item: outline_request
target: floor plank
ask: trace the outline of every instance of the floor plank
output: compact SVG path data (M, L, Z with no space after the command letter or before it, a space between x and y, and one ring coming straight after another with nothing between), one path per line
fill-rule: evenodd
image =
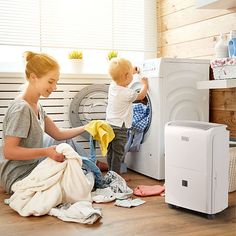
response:
M102 204L94 204L94 207L98 207L102 208L103 216L101 220L92 225L86 225L75 223L66 223L54 217L49 216L33 217L21 217L8 206L3 204L3 200L8 197L1 188L0 193L0 236L38 236L42 235L57 236L76 236L80 235L93 236L127 236L142 235L147 236L151 235L166 236L177 235L186 236L191 234L191 236L223 236L236 236L236 192L229 193L229 207L222 212L217 214L215 219L211 220L207 219L204 215L184 209L170 209L165 202L164 197L156 196L141 198L147 202L140 206L128 209L120 207L114 206L114 202ZM128 176L130 180L128 184L132 189L141 184L146 185L164 184L163 182L155 180L131 171L129 171Z

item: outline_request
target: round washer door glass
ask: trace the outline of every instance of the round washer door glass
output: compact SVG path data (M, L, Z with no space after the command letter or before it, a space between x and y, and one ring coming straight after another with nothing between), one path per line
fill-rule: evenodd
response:
M146 98L141 101L136 101L133 103L142 103L149 106L150 111L148 124L147 125L144 131L144 135L147 133L150 127L152 118L152 105L149 93L147 93ZM142 86L143 85L139 82L133 82L129 87L134 90L138 92L139 92ZM145 140L145 136L144 137L142 142L146 141Z
M77 93L70 104L69 111L69 119L72 127L75 127L82 126L88 123L93 120L105 120L106 118L106 112L108 93L108 85L100 84L92 84L94 85L87 86L83 89ZM89 135L87 132L83 132L85 133L81 134L84 138L89 139Z

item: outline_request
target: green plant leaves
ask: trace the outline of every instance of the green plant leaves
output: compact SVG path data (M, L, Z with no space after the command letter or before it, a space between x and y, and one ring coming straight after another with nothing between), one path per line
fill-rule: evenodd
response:
M113 58L118 56L118 52L114 50L110 51L108 53L108 59L111 60Z
M83 59L83 52L78 50L74 50L72 51L68 54L68 58L71 59Z

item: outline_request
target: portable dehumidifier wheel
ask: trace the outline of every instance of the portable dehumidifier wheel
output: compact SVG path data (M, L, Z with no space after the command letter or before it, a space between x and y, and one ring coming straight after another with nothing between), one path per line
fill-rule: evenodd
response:
M207 214L207 218L211 220L215 219L215 214Z
M176 209L178 207L172 204L168 204L168 207L171 209Z

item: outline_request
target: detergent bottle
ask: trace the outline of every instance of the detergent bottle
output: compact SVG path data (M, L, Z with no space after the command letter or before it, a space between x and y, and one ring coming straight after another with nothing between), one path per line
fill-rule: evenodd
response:
M221 33L218 41L215 45L215 50L216 58L224 58L228 57L228 44L226 39L226 35L222 33Z
M228 43L228 49L229 57L236 57L236 30L232 30L230 33L230 39Z

